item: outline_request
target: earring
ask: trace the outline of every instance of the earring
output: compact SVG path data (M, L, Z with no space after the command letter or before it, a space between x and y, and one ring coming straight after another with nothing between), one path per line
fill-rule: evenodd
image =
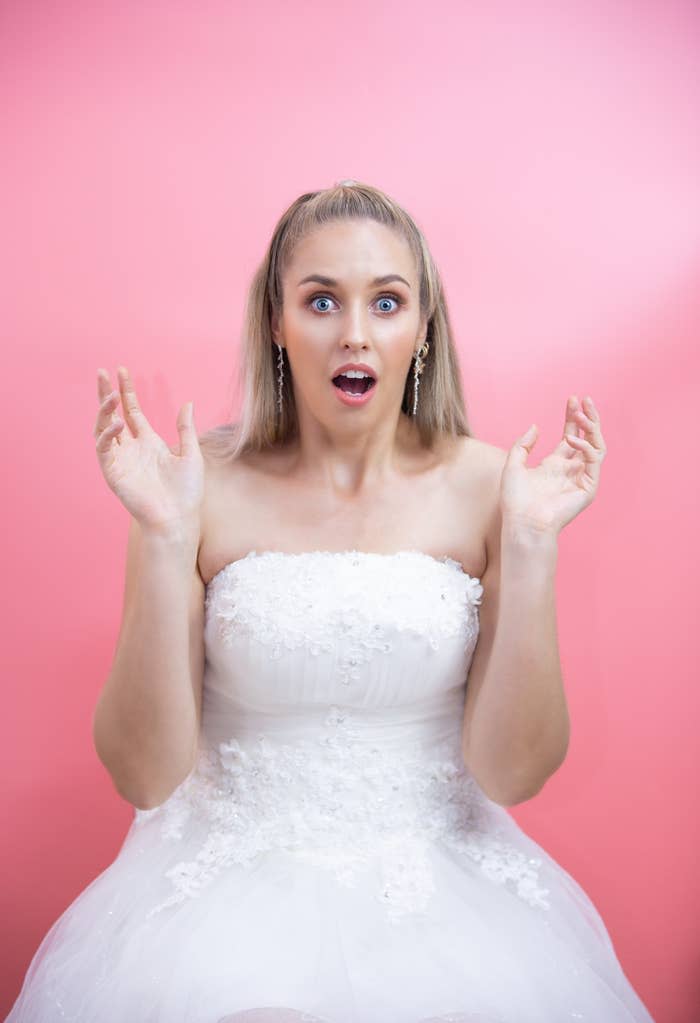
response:
M419 378L423 371L425 365L424 360L427 355L429 347L429 343L425 342L415 355L414 374L414 400L412 413L416 416L417 412L418 396Z
M277 403L278 413L282 415L282 390L284 375L283 352L282 346L277 343L279 354L278 353L277 365L279 373L278 378L278 386Z

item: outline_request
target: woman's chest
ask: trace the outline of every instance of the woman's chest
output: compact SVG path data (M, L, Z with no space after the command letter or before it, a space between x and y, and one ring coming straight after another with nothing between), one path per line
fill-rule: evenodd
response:
M476 491L471 491L455 478L456 472L444 468L433 473L420 473L374 488L371 492L343 497L331 488L310 484L304 480L282 475L233 471L228 475L219 474L207 482L199 563L203 579L209 580L226 564L246 556L250 551L279 551L288 552L353 550L388 554L408 549L421 551L435 558L449 557L460 564L465 572L480 578L486 563L485 539L490 509Z

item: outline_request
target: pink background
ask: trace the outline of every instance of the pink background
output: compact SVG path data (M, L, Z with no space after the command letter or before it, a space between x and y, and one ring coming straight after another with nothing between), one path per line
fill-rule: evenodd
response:
M133 815L93 752L92 711L111 664L121 611L127 514L102 479L93 446L97 367L129 366L152 424L173 443L177 409L192 398L199 432L228 419L246 289L279 214L299 194L350 176L380 186L405 205L425 232L442 273L460 350L469 412L475 434L507 449L532 421L542 430L531 460L536 463L559 439L567 395L590 393L599 406L608 449L598 498L561 536L558 575L560 646L573 730L567 761L536 799L510 812L587 889L606 921L624 969L658 1023L686 1023L700 1011L698 956L698 473L697 419L700 250L700 8L692 2L457 3L189 2L37 3L3 3L0 25L3 160L2 377L4 500L4 811L2 971L0 1011L8 1010L37 944L53 921L115 856Z

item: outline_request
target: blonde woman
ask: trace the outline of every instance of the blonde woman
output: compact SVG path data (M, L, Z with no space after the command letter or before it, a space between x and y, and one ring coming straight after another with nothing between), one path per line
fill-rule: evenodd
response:
M131 515L122 625L114 662L95 710L95 750L135 815L119 854L56 921L36 953L8 1021L106 1023L405 1023L649 1023L651 1017L624 974L600 914L577 882L517 825L506 809L535 796L566 757L569 723L557 647L555 585L558 533L594 500L606 449L598 411L588 395L565 403L561 441L535 466L526 464L538 437L534 423L506 450L475 438L469 429L445 296L425 239L407 212L376 187L350 181L299 197L281 217L250 291L243 338L241 418L198 437L190 402L178 414L179 445L170 449L152 429L124 366L114 391L106 371L98 373L97 454L106 482Z

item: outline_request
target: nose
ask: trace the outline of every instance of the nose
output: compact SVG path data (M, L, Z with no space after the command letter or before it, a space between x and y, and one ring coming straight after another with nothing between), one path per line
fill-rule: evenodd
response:
M368 316L361 302L348 305L348 310L342 321L342 342L344 346L353 349L366 347L369 340L369 333Z
M360 339L352 339L347 337L342 341L342 346L347 350L354 351L367 350L368 344Z

